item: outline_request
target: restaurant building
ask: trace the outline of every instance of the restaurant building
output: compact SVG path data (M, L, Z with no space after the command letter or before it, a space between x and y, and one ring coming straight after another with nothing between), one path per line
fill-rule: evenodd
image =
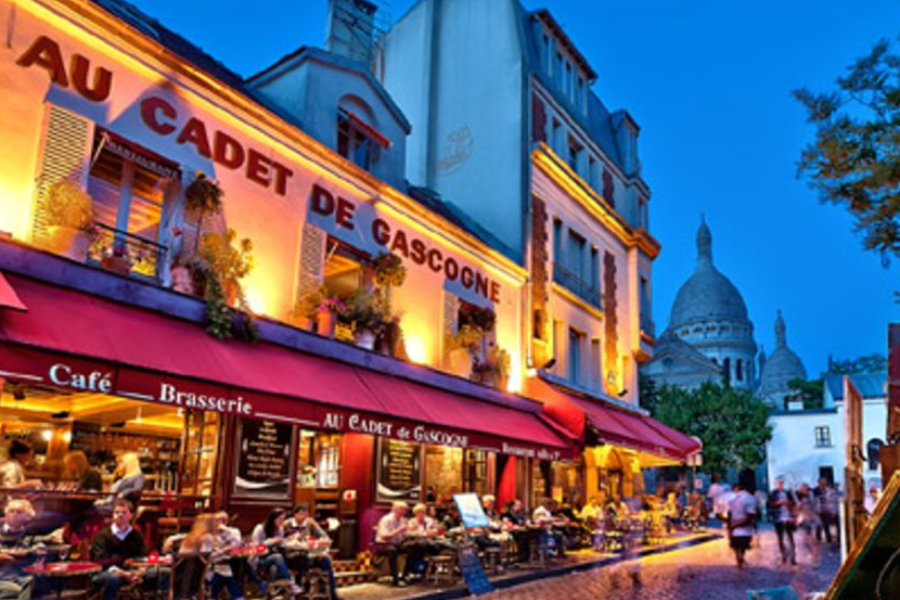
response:
M553 472L580 456L586 428L553 420L544 403L524 395L532 360L529 268L508 255L486 228L459 215L431 194L405 185L406 143L411 124L366 67L337 52L302 48L246 81L164 26L117 0L0 0L0 25L6 39L1 53L0 233L0 446L24 438L37 450L29 475L51 485L66 479L62 457L79 449L110 478L116 456L136 451L148 480L138 501L163 511L225 507L245 526L260 521L270 508L310 500L320 515L339 517L347 524L340 545L348 554L371 543L372 526L393 499L436 500L464 490L530 499L554 492ZM334 326L336 307L348 297L391 300L378 328L402 334L402 343L365 340L361 318ZM75 206L88 193L92 223L65 239L59 208ZM400 258L407 274L402 284L379 284L379 266L388 252ZM623 438L639 438L647 417L633 411L617 413ZM91 497L44 490L42 502L74 511ZM649 450L665 446L676 462L692 451L672 432L663 432ZM213 184L220 207L195 198ZM207 261L202 282L191 270L198 256ZM480 317L478 343L464 338L476 321ZM256 342L218 338L243 331ZM229 264L231 279L217 279L221 263ZM607 429L605 412L590 424ZM469 352L468 364L459 365L460 348Z

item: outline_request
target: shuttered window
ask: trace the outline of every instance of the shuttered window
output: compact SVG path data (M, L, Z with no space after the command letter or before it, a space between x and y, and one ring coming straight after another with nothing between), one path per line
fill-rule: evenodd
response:
M303 298L314 291L323 281L324 275L325 248L327 236L321 229L308 223L304 223L302 231L299 280L298 285L298 297Z
M91 120L49 103L46 112L45 127L36 185L36 203L32 228L32 242L39 244L47 239L47 220L45 208L49 191L53 185L61 181L71 181L84 185L93 129Z

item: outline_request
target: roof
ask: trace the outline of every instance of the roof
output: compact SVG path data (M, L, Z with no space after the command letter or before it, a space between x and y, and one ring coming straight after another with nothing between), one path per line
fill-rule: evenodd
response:
M589 64L586 58L577 48L562 28L547 9L540 9L533 12L534 16L548 26L562 44L566 51L570 54L581 69L584 70L590 80L596 80L597 74Z
M748 313L744 299L734 284L713 265L712 256L712 235L704 220L698 229L697 236L698 257L695 271L678 291L670 313L669 328L676 329L684 325L721 319L744 322L749 322Z
M382 85L375 78L371 71L364 64L319 48L301 46L301 47L285 55L269 66L246 79L248 85L253 86L269 76L275 76L278 71L283 68L288 68L295 63L301 63L307 60L314 60L320 63L340 68L354 73L365 80L384 103L390 112L407 134L411 132L411 125L402 111Z
M549 17L558 29L559 26L546 9L532 12L520 8L524 26L524 53L530 73L540 81L547 92L551 94L555 102L566 109L569 115L600 148L608 160L627 176L635 173L627 173L622 158L623 154L620 150L615 133L617 122L622 120L623 112L610 113L597 94L587 87L587 115L573 104L570 99L559 91L542 67L540 56L540 42L533 27L529 25L530 20L536 19L546 23ZM583 57L572 48L567 47L574 57ZM571 40L559 29L560 33L570 45ZM637 124L629 114L628 118L637 128ZM591 68L590 73L596 74ZM620 115L617 120L616 115Z
M858 390L864 399L881 398L885 398L887 394L885 388L888 379L887 372L879 372L875 373L862 373L850 375L851 380ZM843 374L827 373L824 377L824 382L827 390L834 399L838 401L843 400Z
M767 359L761 374L759 393L763 395L771 394L788 390L788 383L795 379L807 379L807 372L800 358L788 347L786 339L786 326L780 310L775 322L776 348Z

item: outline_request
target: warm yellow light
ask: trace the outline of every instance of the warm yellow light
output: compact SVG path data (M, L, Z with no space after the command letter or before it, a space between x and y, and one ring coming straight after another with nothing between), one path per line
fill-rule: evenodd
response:
M49 442L52 438L52 430L48 429L46 429L41 432L41 436L44 441Z
M63 439L65 443L70 443L72 439L72 433L71 431L67 431L63 433Z
M412 362L419 364L428 364L428 353L426 344L423 338L417 335L408 335L404 334L405 347L407 355Z
M258 287L255 287L245 290L245 297L251 311L255 314L267 314L267 304L264 296Z

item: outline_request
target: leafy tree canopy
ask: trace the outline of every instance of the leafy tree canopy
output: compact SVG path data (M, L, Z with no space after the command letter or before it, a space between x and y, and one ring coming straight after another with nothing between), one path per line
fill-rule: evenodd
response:
M878 373L887 371L888 367L888 363L887 358L883 355L877 353L873 354L852 359L835 359L829 358L829 364L828 373L848 375L863 373Z
M837 90L816 94L805 88L794 90L794 96L806 109L808 121L816 127L815 140L803 150L799 164L799 173L808 177L823 201L846 207L855 219L855 230L863 234L864 248L882 253L883 261L900 253L900 54L891 41L881 40L865 55L848 68L846 74L836 80Z
M771 429L767 424L770 408L759 398L751 392L707 382L698 388L687 390L666 385L658 388L658 399L651 414L660 421L689 435L696 436L703 442L704 470L711 472L724 472L729 468L740 469L757 467L765 458L765 443L772 437Z
M823 407L824 384L824 378L820 378L812 380L807 380L800 378L791 379L788 383L788 387L791 391L791 399L802 401L804 409L817 409Z

